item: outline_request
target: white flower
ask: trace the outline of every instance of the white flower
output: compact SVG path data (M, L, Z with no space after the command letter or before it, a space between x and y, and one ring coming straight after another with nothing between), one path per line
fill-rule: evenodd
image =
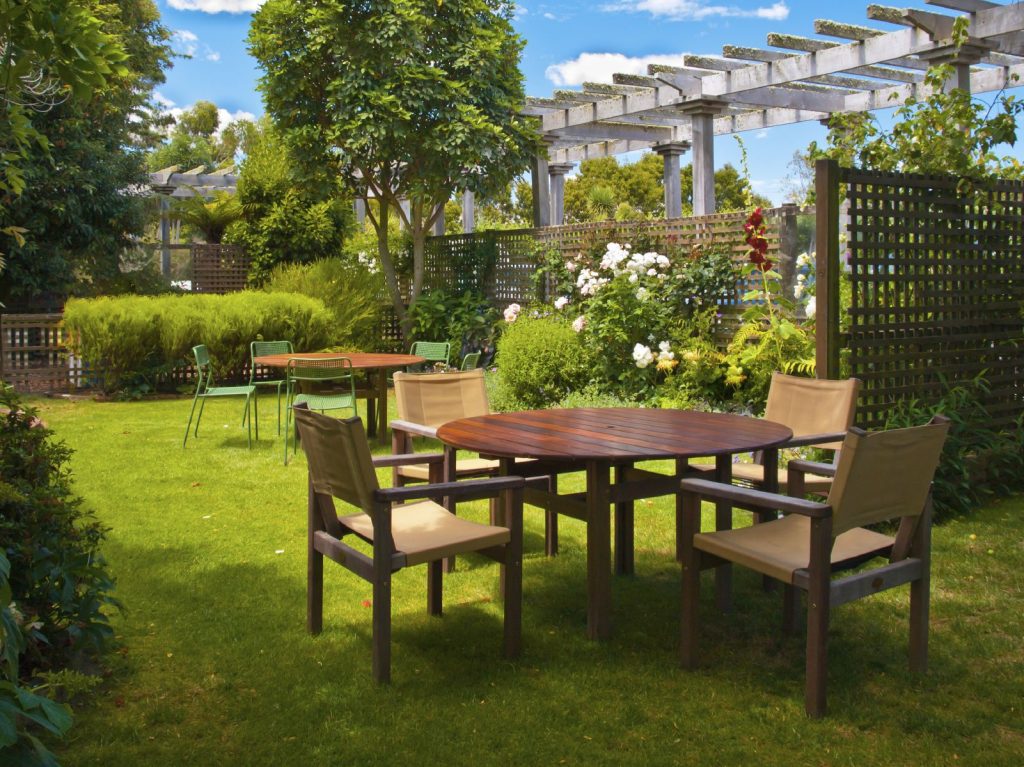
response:
M657 257L657 262L659 266L665 267L670 264L668 257L659 254Z
M556 299L554 303L555 310L560 310L566 306L569 302L569 297L563 296Z
M645 368L654 361L654 356L650 348L642 344L637 343L634 348L632 355L633 358L637 367L642 369Z
M666 353L670 351L671 346L670 341L664 340L666 341L660 341L658 345L661 353Z
M793 289L793 294L796 299L800 299L805 291L805 286L801 283L797 283Z
M572 323L572 328L576 333L580 333L584 329L586 325L586 320L585 316L581 315Z
M575 272L578 267L575 261L570 260L565 263L565 267L570 273Z
M636 298L640 301L645 301L648 297L648 290L642 286L637 289L636 294Z
M798 255L796 259L796 265L799 267L805 267L810 266L812 262L812 258L809 254L805 252Z
M805 274L801 273L802 274L798 274L796 278L798 282L802 283L806 281L807 280L807 276Z
M638 276L635 272L630 274L628 278L630 283L636 283L638 280Z
M521 310L521 306L516 303L511 303L504 311L504 318L506 322L515 322Z
M816 300L814 296L811 296L808 301L805 307L805 313L808 318L812 318L815 316L816 308Z
M647 275L652 277L657 275L657 270L653 267L647 270Z

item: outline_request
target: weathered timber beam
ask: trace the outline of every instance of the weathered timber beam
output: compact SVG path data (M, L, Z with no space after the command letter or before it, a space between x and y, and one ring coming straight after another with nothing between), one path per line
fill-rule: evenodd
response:
M838 43L793 35L771 34L768 37L768 44L777 47L810 52L820 52L836 50L849 46ZM928 64L920 60L900 55L895 55L880 62L915 70L924 71L928 69ZM922 50L931 47L931 39L921 30L905 30L916 32L929 42L921 46ZM857 38L858 42L866 43L873 38L868 37L863 39ZM851 65L856 66L858 62L853 61ZM848 67L842 71L849 71Z
M849 68L847 74L858 75L886 80L902 82L915 82L924 79L922 75L891 67L873 66ZM794 55L795 54L729 45L723 47L724 58L766 62L776 62ZM857 90L874 89L887 86L874 80L832 75L811 78L806 81L811 83Z
M673 130L669 127L611 122L597 122L589 124L572 126L551 131L546 135L575 139L614 141L622 140L661 143L674 141Z
M928 32L935 41L951 38L953 23L957 17L937 14L919 10L872 4L867 7L868 18L902 26L915 26ZM999 37L988 41L976 40L967 41L971 44L989 51L980 57L982 62L998 66L1009 66L1020 62L1020 57L1004 53L994 52L1000 45Z
M992 8L999 7L998 3L989 2L989 0L923 0L926 4L958 11L971 13Z

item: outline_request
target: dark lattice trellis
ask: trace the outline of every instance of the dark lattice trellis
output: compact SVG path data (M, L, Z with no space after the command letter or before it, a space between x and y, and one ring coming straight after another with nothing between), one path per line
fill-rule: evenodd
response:
M1024 182L993 181L971 194L958 194L956 177L873 173L843 168L839 176L846 184L849 203L848 256L852 285L848 343L852 374L864 382L857 421L868 427L879 427L894 402L911 398L934 403L951 384L983 375L991 390L985 402L993 426L1010 426L1024 410L1021 376L1024 370Z

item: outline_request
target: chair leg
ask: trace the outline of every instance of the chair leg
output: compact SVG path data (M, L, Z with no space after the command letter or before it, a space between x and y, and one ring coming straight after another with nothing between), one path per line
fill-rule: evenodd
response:
M247 424L247 444L249 449L252 450L252 420L253 420L251 412L252 399L251 393L246 395L243 422Z
M556 556L558 552L558 514L553 511L545 510L545 552L546 556L551 557ZM548 485L547 489L549 493L556 494L558 480L557 475L553 474L548 477Z
M192 419L196 409L196 405L199 399L198 394L194 397L187 425L183 442L183 449L187 443L188 436L191 429Z
M373 615L372 640L373 646L372 657L373 677L379 683L390 683L391 605L391 576L390 569L381 568L374 576L372 609Z
M277 387L277 433L280 437L281 431L281 390L282 382L278 382Z
M315 635L321 633L323 620L324 557L319 551L315 550L312 540L312 529L308 546L307 569L307 632Z
M199 411L197 415L196 420L194 434L195 437L198 438L198 432L199 426L204 409L205 405L205 398L201 398L199 405Z
M504 655L508 658L517 658L521 651L522 613L522 548L523 544L522 513L522 490L517 490L506 494L507 502L505 517L510 529L511 536L505 550L505 562L500 567L500 578L504 609ZM518 503L518 509L508 508Z
M922 572L919 579L911 582L910 589L910 637L909 662L911 671L921 673L927 672L930 598L930 555L932 502L929 494L923 513L918 521L912 543L912 554L921 560Z
M789 635L795 634L800 615L801 605L800 589L788 584L784 584L783 589L783 612L782 629L784 634Z
M826 714L827 662L827 639L830 609L831 581L830 555L831 547L831 518L811 520L811 538L807 603L805 706L806 713L813 718L820 718Z
M428 562L427 569L427 610L429 615L440 616L442 613L442 593L443 589L442 560Z

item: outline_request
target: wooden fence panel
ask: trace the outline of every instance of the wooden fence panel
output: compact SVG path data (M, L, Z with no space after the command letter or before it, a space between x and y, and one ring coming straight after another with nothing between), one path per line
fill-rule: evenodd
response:
M1024 318L1024 182L993 181L975 195L961 195L955 177L893 174L840 169L849 202L847 259L852 285L852 302L848 312L850 329L847 342L852 374L864 382L857 422L868 427L880 427L894 402L914 398L927 402L937 401L948 387L983 375L991 389L984 401L994 427L1012 426L1024 410Z
M244 290L247 284L251 260L245 253L241 246L226 244L193 244L191 248L192 262L192 292L221 294Z
M61 325L62 314L0 314L0 379L22 392L69 392L81 385L82 371L80 363L68 357L64 343L64 331Z

